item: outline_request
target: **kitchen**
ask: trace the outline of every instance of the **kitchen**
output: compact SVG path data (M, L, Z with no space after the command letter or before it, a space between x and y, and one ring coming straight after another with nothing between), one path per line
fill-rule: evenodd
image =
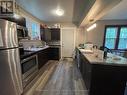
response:
M127 33L126 26L126 0L112 0L108 1L102 0L93 0L89 1L85 0L72 0L66 1L56 0L53 2L50 0L41 0L37 1L23 0L12 0L8 1L4 0L5 1L1 0L0 31L0 59L1 63L0 68L0 84L3 86L0 86L0 95L59 95L65 94L70 95L126 95L126 82L127 78L126 75L127 71L126 62L127 62L126 57L126 31ZM12 12L13 7L8 7L12 2L15 6ZM120 37L124 38L124 40L120 40Z

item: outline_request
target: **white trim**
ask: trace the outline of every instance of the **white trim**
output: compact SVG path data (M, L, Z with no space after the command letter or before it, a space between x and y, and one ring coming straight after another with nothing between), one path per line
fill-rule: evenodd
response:
M63 49L62 45L63 47L62 42L62 37L63 31L62 30L65 29L73 29L74 31L74 36L73 34L74 39L73 44L74 42L73 50L73 54L75 49L76 43L76 29L78 28L74 27L63 27L62 29L61 27L61 59L63 56L63 50L62 49Z
M77 28L75 26L74 29L74 48L75 50L76 42L76 32Z
M62 58L62 29L60 29L61 33L60 31L60 42L61 48L60 53L61 51L60 55L61 53L61 60Z
M74 29L75 28L76 30L76 27L64 27L60 29Z

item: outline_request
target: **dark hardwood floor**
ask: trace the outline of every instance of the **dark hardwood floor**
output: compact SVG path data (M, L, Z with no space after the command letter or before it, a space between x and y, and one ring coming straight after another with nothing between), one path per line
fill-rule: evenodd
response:
M36 84L38 86L34 86L31 91L24 95L88 95L87 92L88 92L85 87L83 80L79 71L76 65L72 59L68 58L67 58L65 59L64 59L58 62L59 61L49 61L47 67L46 65L45 71L38 80Z

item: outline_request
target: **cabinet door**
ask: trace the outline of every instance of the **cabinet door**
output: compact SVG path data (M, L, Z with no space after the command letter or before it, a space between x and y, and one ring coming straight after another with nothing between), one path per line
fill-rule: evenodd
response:
M81 73L83 78L87 89L89 90L90 88L91 80L91 76L92 66L85 57L81 54L81 67L80 65Z
M48 59L48 55L49 49L47 49L40 51L38 54L38 67L39 69L45 65L47 63Z
M60 40L60 29L50 29L51 33L51 40Z
M90 63L86 60L84 63L84 76L83 74L84 78L84 79L86 86L87 89L90 89L91 79L91 72L92 72L91 68L92 68Z
M127 77L126 75L127 71L127 67L125 66L118 66L108 65L94 64L92 70L92 75L91 84L90 95L124 95L125 88L126 84Z
M80 64L79 68L82 75L83 78L83 63L84 65L82 58L80 58Z
M44 33L45 42L46 41L51 41L51 32L49 28L45 28Z
M54 47L50 48L50 51L49 56L50 60L59 60L60 58L59 51L60 53L59 48L52 48Z
M79 57L80 62L79 65L79 69L82 75L83 78L83 67L82 69L83 65L83 60L80 52Z
M40 28L40 36L42 41L45 41L45 33L44 35L45 28L41 27Z
M75 58L77 67L80 68L80 53L78 49L76 49L76 54Z

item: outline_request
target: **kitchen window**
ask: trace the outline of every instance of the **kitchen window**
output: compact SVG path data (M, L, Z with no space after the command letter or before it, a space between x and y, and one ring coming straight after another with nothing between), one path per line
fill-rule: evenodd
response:
M35 40L39 40L40 38L40 24L36 22L31 20L32 19L26 18L26 25L29 30L29 34L31 37L31 39Z
M106 26L105 30L104 41L104 46L110 49L122 50L126 50L127 48L127 26L123 26L119 25L120 26Z
M122 27L120 30L120 35L119 40L118 49L127 49L127 27Z
M38 26L41 26L36 23L32 23L32 39L39 40L40 38L40 27Z

